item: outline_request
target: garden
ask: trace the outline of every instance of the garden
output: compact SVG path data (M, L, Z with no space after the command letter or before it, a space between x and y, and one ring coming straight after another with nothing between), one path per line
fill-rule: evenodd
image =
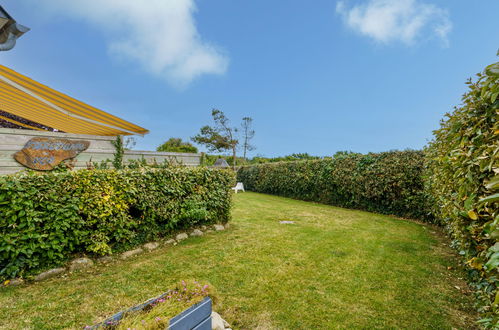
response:
M372 328L410 328L416 324L421 328L471 328L477 316L472 304L473 297L464 280L464 275L458 266L455 254L437 227L384 215L254 193L240 193L235 196L230 229L187 239L174 246L168 246L125 260L118 260L66 274L62 277L27 285L3 288L0 295L2 328L33 328L40 329L79 328L96 323L115 313L175 287L182 280L197 280L210 286L216 299L214 307L234 329ZM293 221L293 224L280 224L283 220Z
M112 168L96 168L74 171L62 169L42 174L30 171L0 177L0 301L0 328L26 328L47 329L92 327L114 314L158 296L152 308L125 315L124 323L107 327L164 328L168 319L208 296L228 324L221 328L250 329L370 328L493 328L499 325L499 298L498 286L499 247L499 62L485 68L475 81L470 80L461 105L446 117L424 150L391 151L365 154L342 152L324 158L247 164L236 169L236 141L230 133L229 143L220 142L228 120L220 110L213 110L212 115L222 128L205 126L196 138L199 143L210 143L231 150L234 170L207 166L189 167L171 163L150 165L138 162L131 166L122 166L121 157ZM235 195L231 188L241 181L250 192ZM169 141L185 148L181 141Z

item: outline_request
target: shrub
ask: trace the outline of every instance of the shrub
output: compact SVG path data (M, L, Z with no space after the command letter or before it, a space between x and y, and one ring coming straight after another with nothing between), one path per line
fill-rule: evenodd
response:
M422 151L395 151L364 155L351 153L341 153L330 159L272 163L242 167L238 172L238 181L243 182L246 188L253 191L272 194L304 200L318 202L337 206L397 215L403 217L431 219L431 215L427 211L422 174L424 166L424 156Z
M434 200L434 211L439 222L447 227L453 239L454 245L466 259L471 274L478 289L481 309L485 316L484 325L498 324L499 317L499 297L497 293L499 257L499 197L499 97L499 62L488 67L483 74L479 74L476 82L468 81L469 90L463 97L463 104L450 114L446 114L446 119L441 122L441 127L434 132L434 139L427 148L428 160L427 187Z
M73 253L108 254L122 250L169 233L175 229L203 223L228 222L230 215L230 188L233 184L233 175L231 171L215 169L173 167L160 169L114 170L87 170L39 175L0 176L0 275L2 279L32 274L36 271L62 263Z

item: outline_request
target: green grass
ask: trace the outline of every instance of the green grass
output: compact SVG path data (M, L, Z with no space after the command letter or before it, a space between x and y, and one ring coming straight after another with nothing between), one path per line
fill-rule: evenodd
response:
M372 213L357 211L254 193L236 194L232 225L229 230L187 240L174 247L165 247L126 261L117 261L105 266L97 266L88 271L38 283L0 289L0 327L9 329L26 328L48 329L77 328L99 321L113 313L158 295L184 279L194 279L212 284L219 299L215 309L236 329L417 328L445 329L473 327L476 316L470 306L472 301L459 272L455 270L456 257L436 229L418 223ZM293 220L296 224L286 225L278 224L280 220Z

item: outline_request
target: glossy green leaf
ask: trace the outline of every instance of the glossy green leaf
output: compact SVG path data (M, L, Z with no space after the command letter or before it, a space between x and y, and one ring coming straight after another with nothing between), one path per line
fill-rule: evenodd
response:
M499 252L495 252L497 253L492 254L488 261L485 265L485 268L490 271L491 270L497 268L499 265Z
M486 189L490 190L499 189L499 175L494 177L485 185Z
M490 76L499 77L499 63L495 63L490 65L485 68L485 73Z
M490 196L488 196L484 198L480 199L480 201L479 201L481 204L486 203L498 202L499 200L499 193L497 193Z

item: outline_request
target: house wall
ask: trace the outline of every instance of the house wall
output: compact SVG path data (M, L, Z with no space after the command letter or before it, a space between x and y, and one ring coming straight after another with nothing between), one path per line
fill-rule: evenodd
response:
M64 138L74 140L81 140L90 141L90 147L75 158L75 169L86 169L88 163L93 162L99 163L105 160L113 160L115 149L112 142L116 137L75 134L54 132L41 131L17 129L0 128L0 175L14 173L27 168L20 164L13 158L14 153L21 150L30 139L36 137L43 137ZM193 153L182 153L162 152L127 150L124 155L124 163L133 160L140 160L143 158L149 163L157 162L162 164L165 160L174 161L189 166L199 166L201 154Z

